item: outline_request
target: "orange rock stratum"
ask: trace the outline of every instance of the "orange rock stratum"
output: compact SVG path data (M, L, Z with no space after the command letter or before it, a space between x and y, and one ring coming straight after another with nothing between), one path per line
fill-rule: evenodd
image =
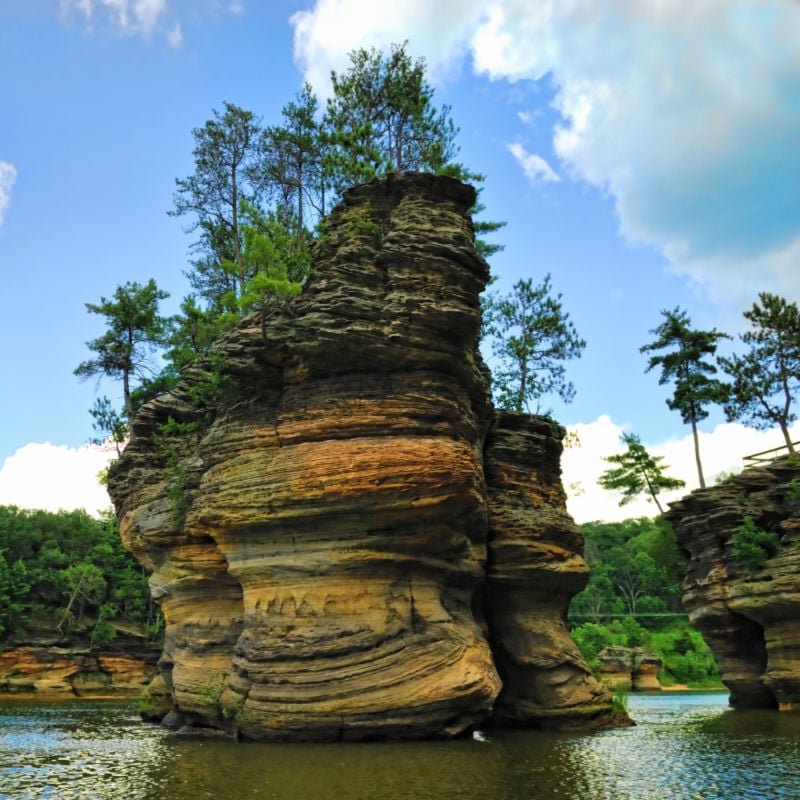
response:
M611 720L610 695L591 676L563 624L566 607L587 578L580 534L566 512L559 467L562 429L548 421L516 414L492 414L487 375L477 349L480 320L479 294L488 280L488 265L477 255L469 212L475 191L451 178L404 174L349 190L326 224L312 274L296 301L266 304L223 338L209 358L186 373L175 391L148 402L136 418L133 438L108 478L126 547L152 571L151 587L165 614L167 630L160 668L173 709L166 722L257 739L335 740L453 736L490 720L542 727L597 727Z

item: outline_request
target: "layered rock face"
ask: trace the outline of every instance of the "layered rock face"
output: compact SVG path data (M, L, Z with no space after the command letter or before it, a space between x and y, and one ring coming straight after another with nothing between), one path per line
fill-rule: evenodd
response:
M619 647L606 647L597 654L601 665L602 680L614 688L626 691L660 691L662 687L658 679L658 674L662 664L661 660L654 654L646 652L641 648Z
M495 705L495 718L507 724L528 724L534 719L541 727L585 727L607 723L608 692L592 677L564 622L571 598L585 587L588 576L581 535L566 509L566 499L560 477L560 460L563 432L546 419L507 412L497 412L486 443L485 468L489 502L488 593L488 616L495 660L504 685Z
M683 604L715 653L725 683L731 690L731 704L738 707L772 707L787 710L800 709L800 461L795 457L784 457L763 466L748 469L717 487L698 490L672 505L667 517L675 527L677 542L690 558L683 586ZM737 563L731 550L748 516L758 528L778 535L779 549L752 573Z
M352 189L328 221L314 273L292 305L272 305L246 319L221 341L212 357L185 376L174 393L150 401L136 418L133 440L108 477L125 544L153 572L150 585L164 612L167 630L161 669L175 708L189 723L219 727L250 738L323 740L453 736L489 718L501 687L484 612L489 507L482 449L491 417L486 374L476 348L480 317L478 296L488 277L487 265L475 252L469 211L475 191L451 179L407 174ZM592 686L590 700L554 701L571 717L598 717L598 695ZM567 586L544 613L561 613L582 564L573 552ZM532 723L552 711L545 701L520 716ZM564 551L581 543L571 530ZM572 679L559 672L555 685Z
M33 642L10 647L0 652L0 695L11 695L18 698L66 699L77 698L112 698L137 697L157 673L158 650L155 646L122 637L110 647L91 649L60 640Z

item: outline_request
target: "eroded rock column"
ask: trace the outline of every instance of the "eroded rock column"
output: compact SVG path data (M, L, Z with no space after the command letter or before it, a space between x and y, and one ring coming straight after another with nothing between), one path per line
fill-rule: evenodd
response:
M568 513L560 475L563 429L546 419L508 412L498 412L488 435L485 464L489 501L488 618L494 658L504 685L495 707L495 718L504 723L536 727L581 728L606 725L611 720L609 692L593 676L566 628L565 619L571 598L585 586L589 570L582 554L584 540Z

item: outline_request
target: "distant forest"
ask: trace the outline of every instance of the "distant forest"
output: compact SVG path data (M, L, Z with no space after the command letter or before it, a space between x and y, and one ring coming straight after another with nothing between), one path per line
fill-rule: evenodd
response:
M146 573L122 547L116 518L110 512L96 519L83 511L56 512L23 510L12 506L0 506L0 642L12 642L37 633L79 634L89 640L92 646L109 642L115 638L118 624L150 637L158 636L162 628L160 612L150 597Z
M581 526L586 540L585 553L591 572L587 587L573 599L568 616L573 636L590 666L595 670L600 670L599 653L607 646L641 647L663 660L659 678L662 685L683 684L697 688L720 685L720 675L712 653L700 634L690 623L680 604L680 584L685 566L684 559L677 547L671 527L663 520L642 518L613 523L594 522Z

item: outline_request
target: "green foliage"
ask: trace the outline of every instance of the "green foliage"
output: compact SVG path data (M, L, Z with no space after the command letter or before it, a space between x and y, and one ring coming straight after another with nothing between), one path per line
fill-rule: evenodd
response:
M95 353L95 357L82 363L74 370L74 374L82 378L98 375L122 380L126 422L130 425L134 412L132 396L134 380L141 380L154 373L151 361L152 353L168 339L171 321L159 314L159 302L170 295L158 288L154 280L150 279L145 286L131 281L117 288L111 300L102 297L99 304L86 303L88 312L105 317L107 330L101 337L87 342L89 349ZM96 407L98 414L104 413L105 409ZM100 418L94 415L96 422L100 422Z
M768 558L777 554L780 549L780 539L776 533L763 530L756 526L751 516L746 516L743 525L732 534L730 541L730 550L733 557L740 567L751 576L759 572L764 566Z
M91 628L96 643L112 637L112 619L121 617L130 623L144 625L155 622L156 611L150 599L146 574L122 548L116 519L110 514L97 519L82 511L62 512L29 511L0 505L0 641L17 639L31 626L53 631Z
M604 458L608 463L619 465L605 471L597 481L603 488L622 492L621 505L625 505L640 495L647 493L657 506L659 513L663 514L663 509L657 497L663 490L673 490L686 486L684 481L667 476L661 464L663 457L651 456L635 434L627 433L622 435L622 441L627 447L627 451Z
M538 406L541 396L554 392L567 403L574 397L574 387L565 377L566 372L563 362L579 357L586 343L579 336L567 313L563 310L560 294L553 296L549 274L535 287L531 280L518 280L507 297L489 295L484 304L484 321L485 331L491 339L493 356L497 359L497 366L493 370L493 388L499 407L520 411L529 410L533 400Z
M219 709L220 705L220 700L225 687L225 683L228 676L226 672L220 670L212 673L205 684L201 686L199 692L201 697L206 703Z
M285 309L300 292L303 279L312 272L316 222L323 240L326 208L351 184L391 171L418 170L451 174L464 180L481 181L483 177L454 162L456 129L447 106L435 107L423 60L413 60L402 43L385 54L374 49L353 51L348 70L332 75L333 93L320 120L318 99L307 84L282 110L279 124L264 128L256 114L228 102L200 127L192 130L194 170L188 177L177 179L171 216L186 217L195 236L188 278L193 292L183 299L180 314L169 320L158 315L158 301L166 297L151 280L145 287L131 282L118 288L113 300L86 307L108 318L108 334L87 344L98 355L76 369L78 376L105 375L123 380L124 420L103 397L92 410L95 433L120 445L140 404L172 389L189 368L205 374L193 384L193 405L210 413L233 392L235 383L227 369L214 363L213 343L247 314L261 311L262 321L276 309ZM349 235L379 245L384 232L366 209L347 220ZM174 465L172 484L176 506L187 480ZM503 223L477 221L473 226L478 236L497 230ZM477 239L476 246L486 257L500 248ZM164 349L164 369L156 371L153 357L157 349ZM483 210L478 202L472 212Z
M713 477L712 482L713 485L720 485L726 482L732 478L739 474L740 470L736 469L732 469L728 470L724 470L718 473Z
M612 697L612 713L619 715L627 715L629 702L629 693L621 686L617 686Z
M194 152L195 172L185 179L177 179L173 210L169 214L177 216L191 215L193 221L190 230L200 230L201 234L195 248L201 255L189 277L194 289L212 305L218 304L222 294L230 290L238 297L241 292L241 274L243 263L243 240L240 222L240 207L243 200L257 207L267 187L268 174L264 146L264 133L256 116L251 112L226 101L223 113L213 110L213 118L192 132L195 142ZM224 263L226 259L236 265L237 270L226 270Z
M190 481L188 471L182 456L190 437L198 436L203 420L179 421L170 416L167 421L159 425L154 436L154 442L163 458L164 464L163 468L167 486L165 495L171 511L171 524L175 530L182 528L190 505Z
M720 682L719 671L713 654L700 633L687 620L672 625L664 630L651 633L648 642L648 647L661 658L663 664L658 678L665 686L674 683L686 684L698 688L718 686Z
M795 502L800 501L800 480L796 479L792 479L787 485L786 496L790 501Z
M121 446L126 440L128 433L128 425L124 417L113 408L108 397L103 396L102 398L97 398L90 414L94 420L92 427L98 435L89 441L94 444L102 445L111 440L115 446L118 456L121 452Z
M305 231L307 209L311 209L318 218L325 215L326 192L330 179L328 172L328 145L321 126L317 121L319 102L308 83L282 110L282 125L267 128L265 132L267 166L270 182L276 188L280 198L279 206L294 209L297 236L301 238Z
M706 408L709 404L723 402L725 394L723 384L712 376L717 372L716 366L706 359L716 353L718 342L729 336L716 330L706 331L690 329L691 322L685 311L677 308L672 311L661 310L665 322L649 332L658 337L652 343L642 346L639 352L648 353L669 350L659 355L651 355L646 372L657 366L661 368L660 384L674 382L674 395L666 402L669 408L680 412L683 422L692 426L700 487L706 487L699 452L697 423L708 416Z
M8 551L0 547L0 641L8 634L22 629L27 623L29 619L30 603L30 585L27 567L21 559L9 563L6 556Z
M678 584L682 576L684 561L678 550L671 526L662 520L639 519L612 523L589 523L582 526L585 542L585 555L590 567L590 577L586 588L574 597L570 609L571 616L600 622L610 616L680 612Z
M797 418L792 408L800 391L800 310L796 304L770 293L759 293L759 301L743 314L751 324L751 329L739 337L749 349L745 354L719 359L719 363L732 380L726 388L725 414L728 420L738 420L759 429L768 429L776 425L780 428L789 451L793 454L794 450L788 427Z
M328 101L323 124L330 148L326 158L335 191L341 192L349 186L388 172L421 171L435 172L451 162L457 151L455 140L458 131L451 119L448 105L435 110L432 102L434 93L426 78L424 60L411 60L404 45L393 45L386 55L374 48L351 51L349 69L341 74L333 72L331 76L333 94Z
M616 523L590 523L582 526L586 544L585 551L590 567L590 579L586 588L573 599L569 612L572 621L589 619L573 629L572 634L588 664L595 671L600 669L599 654L605 647L640 647L657 655L663 663L660 679L663 683L689 683L695 685L718 685L719 675L713 656L699 633L685 618L679 604L679 585L686 563L677 548L672 527L662 520L632 519Z

